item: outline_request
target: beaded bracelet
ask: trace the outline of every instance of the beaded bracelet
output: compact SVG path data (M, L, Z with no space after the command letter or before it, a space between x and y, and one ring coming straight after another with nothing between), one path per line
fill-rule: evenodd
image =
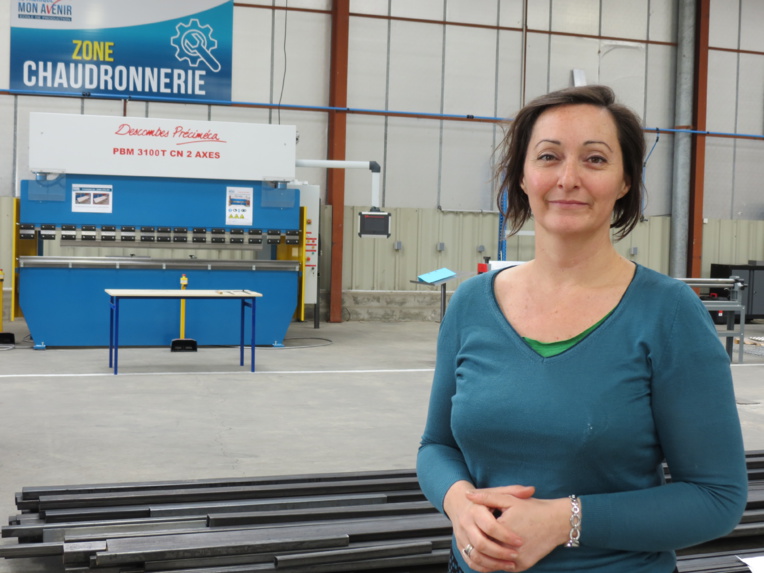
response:
M582 517L581 512L581 506L579 498L575 495L570 495L569 498L571 502L571 510L569 540L564 546L568 548L574 548L579 547L580 543Z

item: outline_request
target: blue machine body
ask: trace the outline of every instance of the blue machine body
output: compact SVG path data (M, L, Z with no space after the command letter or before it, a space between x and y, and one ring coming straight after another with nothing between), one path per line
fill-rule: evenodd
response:
M47 346L109 346L109 297L105 292L106 288L132 289L137 288L177 289L180 275L185 273L192 288L225 290L246 289L264 294L257 302L256 327L256 345L281 345L295 309L297 289L297 273L288 271L199 270L176 268L169 270L132 269L40 268L20 268L20 303L35 343ZM178 300L148 300L121 300L120 305L120 346L164 346L179 337L180 307ZM236 300L187 300L186 305L186 337L196 340L199 345L238 345L240 338L240 302ZM245 340L250 340L250 322L245 321Z
M297 305L299 269L296 263L284 268L268 267L263 256L271 253L271 246L265 246L263 251L243 250L240 261L175 259L168 266L149 258L141 265L34 264L26 264L18 268L19 302L35 344L47 346L107 346L109 341L109 298L104 289L178 289L181 275L186 274L190 289L253 290L264 295L257 302L256 345L281 345ZM252 222L251 228L284 232L300 229L299 190L272 186L260 182L68 175L57 181L23 181L21 187L20 224L44 225L93 225L136 226L157 226L217 229L243 228L226 225L225 209L227 189L233 187L253 188ZM120 304L120 346L164 346L179 337L180 307L178 300L123 300ZM237 345L240 337L240 301L190 300L186 302L185 335L203 345ZM72 208L72 185L111 185L113 201L112 211L107 213L76 212ZM109 246L140 250L141 243L123 244L115 243ZM39 240L40 260L45 258L44 248L49 241ZM245 320L246 341L250 335L249 320Z
M155 226L174 226L217 228L235 228L225 223L226 190L230 187L253 188L253 228L289 230L299 229L299 190L282 187L272 187L262 182L135 177L110 177L87 175L66 175L52 181L21 180L21 202L20 223L49 224L75 224ZM113 194L112 213L72 211L72 185L88 185L111 186Z

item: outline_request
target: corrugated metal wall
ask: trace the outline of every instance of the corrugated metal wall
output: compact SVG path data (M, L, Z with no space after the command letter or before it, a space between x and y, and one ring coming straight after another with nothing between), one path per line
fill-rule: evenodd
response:
M410 283L420 274L443 267L448 268L460 275L458 279L448 283L448 289L453 290L463 280L476 273L478 263L486 256L496 259L498 215L494 213L448 212L417 209L392 209L392 236L388 239L370 239L357 237L357 213L364 209L348 206L345 210L345 254L343 283L346 290L418 290L427 288ZM709 220L704 227L703 276L709 276L711 263L739 264L754 260L764 260L764 221ZM655 216L641 222L630 235L614 245L621 255L644 266L666 273L669 267L669 250L670 216ZM507 260L525 261L533 258L534 236L520 235L507 240ZM323 247L323 262L328 259L328 247ZM443 241L445 249L438 253L436 244ZM403 245L399 251L395 248L397 240ZM486 247L484 252L477 251L479 246ZM327 269L321 276L328 277Z

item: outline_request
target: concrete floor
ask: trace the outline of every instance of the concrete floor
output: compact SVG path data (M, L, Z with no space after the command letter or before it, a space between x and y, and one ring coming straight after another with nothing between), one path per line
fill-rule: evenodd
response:
M168 348L123 348L120 352L120 375L114 376L109 369L107 348L51 348L41 351L33 350L24 321L5 322L5 331L16 334L16 348L0 351L0 521L15 513L14 493L27 486L292 474L414 467L417 448L425 417L434 362L437 322L346 322L334 324L293 323L282 348L257 348L255 374L238 365L238 348L201 348L195 353L171 353ZM732 366L747 449L764 449L764 345L746 351L744 363ZM0 573L59 570L43 560L0 560ZM764 336L764 320L746 326L747 336Z

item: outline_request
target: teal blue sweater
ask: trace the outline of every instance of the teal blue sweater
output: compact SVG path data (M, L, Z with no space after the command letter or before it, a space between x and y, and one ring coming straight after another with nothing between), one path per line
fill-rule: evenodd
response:
M551 499L575 494L581 496L583 517L580 549L557 548L531 570L554 572L671 572L675 566L674 550L727 534L739 521L747 499L747 480L743 446L728 357L698 296L686 284L640 266L618 306L595 330L568 351L544 359L528 346L505 319L493 294L494 271L466 280L453 295L439 333L436 365L427 421L417 461L418 477L426 497L442 512L445 492L458 480L468 480L478 488L516 484L536 486L536 497ZM671 483L664 483L661 465L665 458L670 468ZM470 571L458 551L454 550L465 572Z

